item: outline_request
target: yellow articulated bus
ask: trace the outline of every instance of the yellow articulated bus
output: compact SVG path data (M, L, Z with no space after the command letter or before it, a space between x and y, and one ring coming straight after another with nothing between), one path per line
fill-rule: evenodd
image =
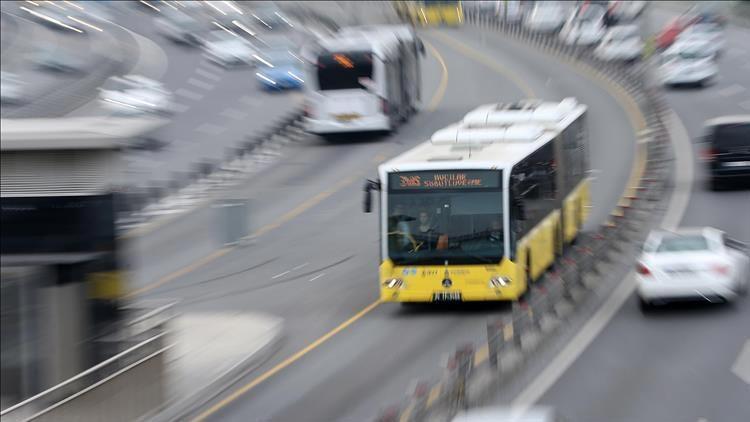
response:
M463 24L464 19L462 6L460 1L424 0L426 1L398 1L394 2L394 6L399 16L403 19L410 21L413 25L430 26L446 25L451 26L458 26Z
M524 101L514 104L486 104L470 112L459 122L438 131L429 140L378 167L379 179L365 184L365 212L371 212L371 190L380 190L381 261L379 275L381 300L393 302L424 302L516 300L526 292L530 283L539 278L577 235L586 219L590 205L590 183L587 177L588 162L587 153L586 107L570 97L559 102Z

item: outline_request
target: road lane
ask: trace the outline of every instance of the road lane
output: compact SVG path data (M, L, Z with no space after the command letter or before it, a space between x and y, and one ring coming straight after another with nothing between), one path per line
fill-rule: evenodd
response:
M630 421L657 420L666 422L691 420L726 421L741 420L750 413L749 386L731 371L750 334L750 309L745 297L735 304L673 306L645 315L638 310L636 297L631 297L618 312L606 328L541 400L541 404L556 406L566 417L579 421ZM719 59L720 77L717 83L704 89L675 89L667 91L667 100L683 122L690 137L696 139L701 135L703 122L714 117L743 112L739 106L746 91L750 81L741 69L750 56L746 43L750 33L747 29L729 27L727 31L727 53ZM681 222L682 226L714 226L741 240L750 241L750 226L745 221L750 210L750 191L739 189L716 192L707 190L706 175L703 163L696 161L690 201ZM665 20L669 13L654 9L655 20ZM699 145L694 145L694 157L700 157Z

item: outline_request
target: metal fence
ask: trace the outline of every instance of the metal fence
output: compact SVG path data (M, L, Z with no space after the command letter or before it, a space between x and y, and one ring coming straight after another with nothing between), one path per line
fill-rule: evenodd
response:
M4 421L45 421L86 420L127 421L132 420L163 404L165 396L163 380L165 353L171 346L166 344L166 333L161 332L69 379L3 411L0 415Z
M553 269L533 285L524 299L514 303L508 316L487 322L487 336L477 347L473 344L459 345L449 360L444 376L435 382L419 382L406 400L381 412L376 418L378 422L432 420L442 420L473 404L482 393L507 381L553 332L563 325L606 282L615 269L630 265L640 245L665 209L665 192L672 187L673 161L670 139L665 124L666 104L653 76L652 66L647 58L635 64L605 62L594 56L590 48L564 44L554 35L544 35L527 30L521 25L509 23L490 15L467 11L466 22L485 30L497 31L498 35L528 44L581 67L623 91L636 103L645 120L646 127L638 135L638 153L645 157L645 165L636 186L630 186L609 220L592 233L580 236L577 243L566 251Z

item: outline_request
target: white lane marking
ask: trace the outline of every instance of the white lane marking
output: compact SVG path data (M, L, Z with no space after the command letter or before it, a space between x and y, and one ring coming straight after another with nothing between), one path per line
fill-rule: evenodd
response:
M746 89L745 87L738 84L734 84L730 86L722 89L718 91L718 94L725 97L728 97L745 91Z
M271 277L273 278L271 279L275 279L283 276L290 273L291 271L292 270L288 270Z
M744 344L742 349L732 367L731 370L734 374L747 384L750 384L750 337Z
M219 81L221 78L221 76L217 75L216 74L212 72L199 67L200 68L196 68L195 72L201 76L214 81Z
M249 114L250 113L239 111L231 108L227 108L229 109L226 109L220 113L221 116L231 118L235 120L241 120L246 118Z
M203 98L204 94L197 93L189 90L188 89L180 88L175 91L175 94L193 100L199 100Z
M311 282L316 280L324 276L325 274L326 273L322 273L317 275L316 276L311 278L312 279L307 280Z
M746 100L739 103L737 104L741 107L746 110L750 110L750 100Z
M189 78L187 82L189 84L196 87L203 89L208 90L212 89L215 85L195 78Z
M190 107L189 105L178 103L173 103L172 108L176 113L181 113L187 111Z
M565 372L604 328L635 289L634 273L630 272L604 303L565 347L544 369L512 402L515 411L525 412L544 395L547 391ZM677 115L671 111L667 122L675 155L676 181L667 210L661 224L663 228L673 230L679 225L689 202L692 186L694 167L691 141L687 131Z
M304 263L302 264L292 268L290 271L294 271L303 268L309 264L310 263Z
M223 133L226 129L226 127L222 126L215 125L210 123L204 123L196 128L195 131L201 133L209 135L217 135Z

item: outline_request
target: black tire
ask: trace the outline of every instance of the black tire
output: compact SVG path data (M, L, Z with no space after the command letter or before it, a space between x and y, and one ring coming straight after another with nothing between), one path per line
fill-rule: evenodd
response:
M654 305L650 302L641 298L639 298L639 308L642 313L647 313L652 311L654 307Z
M710 189L713 191L719 191L723 190L723 182L719 179L715 178L711 178L710 181Z

